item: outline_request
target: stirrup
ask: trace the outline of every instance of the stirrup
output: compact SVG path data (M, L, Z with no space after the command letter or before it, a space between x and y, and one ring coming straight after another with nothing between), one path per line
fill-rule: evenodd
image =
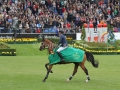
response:
M60 62L64 62L66 60L62 59L61 58Z

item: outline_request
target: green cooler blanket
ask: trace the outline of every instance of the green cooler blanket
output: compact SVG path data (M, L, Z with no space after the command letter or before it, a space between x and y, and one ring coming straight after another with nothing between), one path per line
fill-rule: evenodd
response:
M78 49L71 47L69 47L60 52L62 55L66 63L67 62L82 62L82 61L84 57L84 51L80 49ZM50 64L54 64L60 62L60 58L57 53L58 52L56 52L58 48L55 48L53 52L54 52L54 54L50 54L48 58L50 63Z

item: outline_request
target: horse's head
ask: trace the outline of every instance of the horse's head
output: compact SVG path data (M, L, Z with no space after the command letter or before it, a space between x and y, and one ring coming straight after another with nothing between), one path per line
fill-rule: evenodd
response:
M44 41L43 43L42 41L39 49L41 51L45 49Z
M39 49L41 51L45 49L47 46L49 54L51 54L52 53L54 48L55 48L55 44L50 40L46 38L42 37L42 41Z

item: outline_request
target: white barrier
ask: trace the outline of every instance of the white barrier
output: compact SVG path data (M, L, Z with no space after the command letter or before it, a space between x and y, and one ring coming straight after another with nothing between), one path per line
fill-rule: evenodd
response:
M86 31L86 36L85 41L90 42L107 42L107 35L103 33L106 33L107 31L107 24L106 23L100 24L99 23L95 29L93 24L88 24L84 23L85 33Z
M105 42L107 42L107 35L104 35L104 37L102 37L103 36L103 34L107 32L107 27L99 27L94 31L94 28L85 28L85 32L86 32L86 38L85 38L85 41L88 41L88 42L101 42L101 40ZM102 37L102 40L101 37Z
M120 33L114 33L115 37L116 40L120 40Z
M114 33L115 37L116 40L120 40L120 32L116 32L118 33ZM81 40L81 33L76 33L76 40ZM96 33L93 34L96 35ZM107 38L106 35L105 37Z

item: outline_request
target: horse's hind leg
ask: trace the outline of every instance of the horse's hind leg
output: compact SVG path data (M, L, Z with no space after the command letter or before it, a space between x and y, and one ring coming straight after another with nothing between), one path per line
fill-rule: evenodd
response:
M70 81L77 72L79 64L78 66L78 63L73 63L75 64L73 74L66 80L69 81Z
M79 64L81 68L82 68L85 73L87 77L86 83L87 82L91 79L90 78L88 72L88 71L84 65L84 64L86 60L86 55L84 55L84 60Z
M83 70L85 73L87 77L86 83L87 82L89 81L87 80L91 80L90 79L88 72L88 71L84 65L84 64L81 63L80 66Z
M46 63L45 66L45 67L48 72L48 67L49 63ZM53 73L52 69L50 72Z

